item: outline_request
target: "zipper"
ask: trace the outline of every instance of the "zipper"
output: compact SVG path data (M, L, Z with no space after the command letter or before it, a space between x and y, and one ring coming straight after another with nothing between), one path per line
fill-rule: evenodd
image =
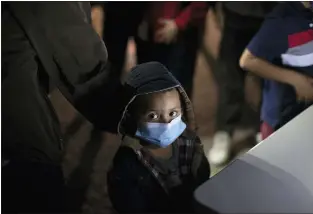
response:
M50 109L52 117L53 117L52 126L53 124L53 130L56 132L59 143L59 148L62 152L64 148L64 139L62 138L62 134L59 128L60 128L60 124L55 110L51 103L51 101L48 96L47 94L42 87L43 86L39 86L41 87L41 92L44 98L45 99L49 109Z

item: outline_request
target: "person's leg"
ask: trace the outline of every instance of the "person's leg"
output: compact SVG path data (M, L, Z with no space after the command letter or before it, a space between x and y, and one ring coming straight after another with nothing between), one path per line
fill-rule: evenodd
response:
M137 54L137 64L139 64L152 61L157 61L154 56L155 54L155 49L153 43L149 41L145 41L140 38L138 36L136 37L135 38Z
M225 18L225 22L223 32L220 48L220 54L217 61L213 67L213 71L219 90L216 127L217 131L213 139L213 145L209 153L209 160L212 164L219 165L225 163L229 159L231 146L231 136L236 124L238 123L241 117L241 110L243 106L244 97L243 94L243 84L241 74L237 72L237 67L234 55L235 47L237 42L234 37L236 32L232 27L227 24L227 18Z
M247 112L249 107L246 106L244 89L245 87L245 81L247 73L239 67L239 60L242 53L244 49L254 35L254 31L250 29L231 29L227 30L227 26L225 26L225 36L223 39L221 46L221 54L218 60L216 74L217 80L219 85L220 99L220 105L221 107L219 113L218 129L224 130L230 133L232 133L239 122L241 122L243 112ZM249 118L251 122L251 115Z
M161 63L168 68L169 68L169 58L168 56L172 49L172 45L161 44L152 42L151 40L147 41L145 41L138 37L135 37L136 44L137 48L137 60L138 64L147 62L156 61Z
M185 58L186 47L182 44L181 40L179 43L172 44L170 48L166 51L168 51L167 58L167 63L166 65L170 71L175 77L183 86L185 89L186 91L186 89L183 83L183 76L181 72L182 70L183 65L182 65L184 60L188 60Z
M238 66L238 69L243 73L244 97L243 109L241 110L242 116L240 126L242 128L245 130L253 130L249 132L255 134L260 131L260 111L262 99L262 88L263 86L261 78L251 73L249 73L243 70ZM242 29L240 33L242 36L241 45L242 51L238 55L239 59L243 51L257 32L262 23L262 19L251 18L250 21L251 22L246 28Z
M126 48L128 40L130 34L127 29L124 28L125 23L121 20L116 19L116 22L114 22L114 17L109 16L106 20L104 34L104 40L108 53L108 59L111 67L110 68L112 69L120 75L121 75L123 71L123 67L125 60Z
M244 21L239 15L231 14L225 10L225 20L221 44L220 47L220 54L217 61L213 67L213 71L215 75L219 88L219 97L217 117L217 132L213 140L213 147L209 153L209 157L212 163L221 164L229 159L231 148L231 140L235 129L241 121L244 110L246 115L250 111L246 107L244 89L244 82L246 73L239 67L239 59L245 47L253 36L254 32L250 27L245 27ZM238 23L234 25L236 18ZM257 26L253 28L257 29Z
M123 67L125 62L125 57L127 45L128 40L130 36L135 36L137 33L137 29L142 19L145 8L145 3L141 2L134 3L120 2L108 2L105 6L105 13L104 36L104 41L107 48L108 53L108 58L112 69L121 75L123 71Z
M195 68L195 64L198 47L198 35L196 29L191 29L191 32L186 35L183 39L172 45L168 59L168 67L169 69L182 85L186 92L191 99L192 94L193 84L193 80Z
M170 45L165 44L161 44L155 43L153 45L153 52L154 52L153 56L153 60L157 61L161 63L167 67L169 69L170 69L170 65L172 61L170 57L170 53L171 53L175 45L173 44L168 44Z

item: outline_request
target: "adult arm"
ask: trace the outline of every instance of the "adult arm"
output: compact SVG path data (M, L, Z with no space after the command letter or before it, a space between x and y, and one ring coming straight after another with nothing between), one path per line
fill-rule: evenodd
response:
M111 69L107 58L108 54L104 43L101 36L95 37L93 29L90 27L90 23L82 23L82 38L91 41L84 44L86 47L86 52L81 56L87 66L84 66L82 72L88 74L82 84L76 84L75 83L73 93L69 94L72 99L72 103L77 110L98 129L115 133L117 132L117 124L120 118L119 117L120 109L121 105L119 103L122 92L122 87L120 77ZM98 35L102 33L103 23L99 23L99 20L92 20L91 13L93 10L86 10L82 15L87 17L87 20L91 20L92 27L95 27L95 21L97 21L97 28L95 29ZM96 4L92 6L95 7L98 12L103 13L103 5ZM103 18L103 14L97 14L100 15L99 19ZM78 56L82 54L77 51L75 51ZM78 46L80 44L73 44ZM77 35L73 34L72 37ZM62 89L59 90L63 93ZM82 18L86 20L83 16Z
M177 35L180 31L184 31L189 25L198 23L196 24L204 23L204 19L207 11L207 4L203 2L192 2L184 9L182 11L176 18L162 18L158 20L158 23L162 25L163 27L158 30L155 34L155 38L154 38L156 42L164 43L168 44L171 43L177 39ZM179 8L182 3L176 2L166 2L164 6L167 8L173 9L174 7Z
M298 96L298 100L313 100L313 79L290 69L283 68L270 63L254 55L247 49L243 53L240 60L240 66L244 69L254 73L266 79L272 80L293 86Z
M93 27L100 37L101 38L103 37L103 33L104 19L104 11L102 6L100 5L95 5L91 7L91 15L92 25Z
M106 48L102 40L93 29L91 24L90 5L88 2L10 2L9 5L15 17L25 32L34 48L37 53L38 57L46 72L62 93L74 106L77 110L99 129L114 132L116 133L118 109L115 105L121 88L121 84L118 75L112 72L108 65Z
M254 37L247 47L244 51L240 59L239 63L242 68L251 72L266 79L271 80L290 85L294 87L298 95L298 99L313 99L313 79L305 76L304 75L293 70L278 66L273 63L275 61L280 60L281 55L285 52L288 46L287 41L287 35L284 31L284 23L279 20L266 20L259 31Z
M175 19L175 22L179 30L184 30L189 26L187 25L193 24L195 25L203 23L207 13L208 6L206 2L192 2L184 9L181 12Z
M272 80L283 83L291 85L293 85L294 80L300 76L295 71L275 65L261 58L256 56L249 51L249 49L245 49L240 59L240 66L244 69L256 74L257 75L266 79Z

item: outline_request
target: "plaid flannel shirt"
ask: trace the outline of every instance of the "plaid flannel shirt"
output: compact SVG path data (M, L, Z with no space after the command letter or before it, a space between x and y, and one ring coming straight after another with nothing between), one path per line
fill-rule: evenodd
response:
M189 137L184 135L178 138L175 142L178 146L179 160L179 170L181 176L187 175L191 173L196 177L196 172L200 164L203 152L203 148L201 143L199 137ZM149 171L166 192L166 193L170 192L164 180L156 166L153 164L152 157L142 146L136 146L128 146L133 149L137 156L139 160Z

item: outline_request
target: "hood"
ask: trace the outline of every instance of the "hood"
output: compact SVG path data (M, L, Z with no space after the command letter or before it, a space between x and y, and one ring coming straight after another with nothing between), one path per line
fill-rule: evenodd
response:
M123 88L123 96L121 97L122 103L121 116L117 128L120 135L130 134L128 129L129 119L127 115L129 106L130 106L137 96L167 90L172 88L176 88L180 94L184 112L183 112L185 121L187 125L187 130L194 132L196 131L196 125L194 115L194 113L191 102L181 85L165 66L160 63L156 62L149 62L138 65L131 70L126 77L125 82ZM129 124L133 126L133 123Z
M305 8L301 1L297 1L299 2L284 2L279 4L275 7L271 13L269 13L268 18L278 18L297 17L304 17L311 20L313 16L313 12L309 9Z

